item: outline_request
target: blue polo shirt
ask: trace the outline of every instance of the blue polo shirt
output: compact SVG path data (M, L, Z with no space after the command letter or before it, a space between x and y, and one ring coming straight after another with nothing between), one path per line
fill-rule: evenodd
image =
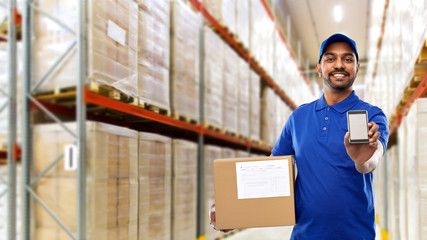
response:
M272 151L273 156L288 155L294 155L298 171L295 187L296 223L293 230L291 239L299 240L340 239L375 239L375 223L374 202L372 186L373 174L362 174L357 171L344 146L344 136L348 130L346 111L351 110L368 110L368 120L378 124L381 135L379 139L386 151L389 133L387 118L381 109L360 100L354 92L343 101L334 105L327 105L323 97L311 103L302 105L294 111L288 120L281 134Z

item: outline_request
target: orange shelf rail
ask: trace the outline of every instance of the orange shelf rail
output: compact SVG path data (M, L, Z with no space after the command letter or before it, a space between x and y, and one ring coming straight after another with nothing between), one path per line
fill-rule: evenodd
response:
M245 140L205 128L202 124L193 124L183 121L164 115L141 108L140 107L121 102L92 92L87 89L87 85L84 88L84 102L87 104L93 104L135 116L181 129L210 137L242 146L244 146L261 151L267 152L271 151L271 147L264 146L259 144L255 144L248 140Z
M295 110L297 106L275 82L262 68L251 56L249 52L241 47L236 41L212 15L204 8L202 3L197 0L189 0L195 7L197 9L201 12L204 17L213 27L225 40L231 47L235 49L238 54L249 63L252 69L273 89L292 110ZM308 82L300 70L300 71L306 82L308 85ZM290 48L286 45L288 49ZM311 90L311 86L309 84L310 88ZM312 90L313 96L314 94ZM280 36L283 37L283 35Z
M419 98L424 97L427 93L427 73L426 73L421 81L403 108L398 112L396 117L394 121L390 124L389 129L390 127L390 137L395 133L397 129L400 125L403 117L407 115L412 105L417 98Z
M15 142L13 149L14 160L16 161L21 158L21 149ZM0 165L3 164L7 164L8 152L5 150L0 150Z
M243 139L206 128L203 124L194 124L148 110L104 96L91 92L85 85L84 90L84 100L85 104L92 104L103 107L137 117L143 119L158 123L178 129L202 135L237 145L251 148L251 149L267 153L271 151L271 147L253 142L249 139ZM71 108L58 105L43 101L39 101L42 105L51 111L57 113L71 116L75 115L75 110ZM113 124L133 128L139 124L125 122L120 120L108 119L108 117L95 116L95 115L88 113L88 119L103 121ZM33 109L39 108L35 104L31 104Z

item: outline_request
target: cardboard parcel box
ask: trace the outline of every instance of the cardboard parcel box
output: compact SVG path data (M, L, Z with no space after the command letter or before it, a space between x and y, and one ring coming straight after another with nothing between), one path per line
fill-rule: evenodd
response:
M219 229L228 229L258 227L285 226L295 225L294 175L293 156L280 156L278 157L234 158L228 159L218 159L214 161L215 204L216 212L216 227Z

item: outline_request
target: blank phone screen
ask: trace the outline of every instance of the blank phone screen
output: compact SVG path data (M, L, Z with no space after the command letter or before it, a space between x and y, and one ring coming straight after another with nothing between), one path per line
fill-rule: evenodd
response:
M369 141L368 133L367 120L366 112L360 111L362 112L353 113L349 112L348 115L348 121L350 136L350 140L363 141Z

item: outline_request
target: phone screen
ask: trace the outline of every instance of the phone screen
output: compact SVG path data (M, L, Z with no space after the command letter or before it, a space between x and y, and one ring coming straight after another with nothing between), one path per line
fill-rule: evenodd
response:
M350 138L349 142L352 143L369 143L368 128L367 111L362 110L362 111L347 111L348 128L350 136Z

